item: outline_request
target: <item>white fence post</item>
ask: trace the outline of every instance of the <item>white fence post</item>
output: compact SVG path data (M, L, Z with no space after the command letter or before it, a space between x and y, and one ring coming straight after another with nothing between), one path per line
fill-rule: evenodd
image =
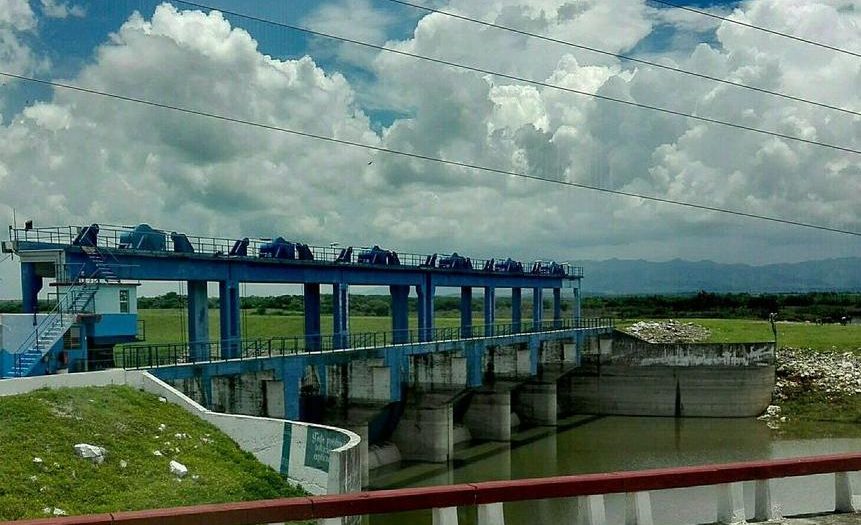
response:
M851 477L851 473L847 472L837 472L835 475L835 512L851 513L861 511L861 497L854 495L853 484Z
M780 519L782 516L778 505L774 503L772 496L772 479L755 480L755 510L754 519L758 521L768 521Z
M578 525L607 525L604 501L603 495L590 495L577 497L575 507L577 516L575 522Z
M432 509L432 525L458 525L457 507L446 507L444 508L436 508Z
M504 518L503 503L499 502L500 503L494 503L478 505L478 525L504 525Z
M625 525L653 525L653 517L651 505L650 492L626 493L626 508Z
M720 524L742 524L746 522L742 482L720 484L716 486L717 494L717 519Z

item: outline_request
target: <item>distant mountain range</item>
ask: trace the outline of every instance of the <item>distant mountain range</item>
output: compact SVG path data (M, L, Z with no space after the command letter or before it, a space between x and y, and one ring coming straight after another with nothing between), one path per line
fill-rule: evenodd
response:
M679 259L663 262L612 259L603 261L582 261L576 264L584 267L583 291L587 294L662 294L695 292L702 290L713 292L748 292L752 293L775 292L850 291L861 291L861 258L851 257L824 260L756 266L741 264L722 264L709 261L687 261Z

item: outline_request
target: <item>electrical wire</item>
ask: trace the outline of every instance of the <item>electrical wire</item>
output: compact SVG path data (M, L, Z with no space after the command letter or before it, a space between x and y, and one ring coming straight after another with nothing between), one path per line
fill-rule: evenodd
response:
M392 3L411 7L416 9L438 14L484 26L501 30L545 41L604 55L634 63L646 65L664 70L724 84L811 105L816 106L857 116L861 116L861 112L780 92L754 86L693 71L627 55L612 52L593 47L562 40L532 32L479 19L439 9L428 7L403 0L385 0ZM183 0L174 0L179 3L192 4Z
M663 0L646 0L656 3L679 9L731 23L786 38L833 51L861 58L861 53L819 42L807 39L790 34L770 29L712 13L674 2Z
M95 90L74 85L10 74L0 71L0 75L31 81L60 88L182 113L247 126L344 145L451 166L526 179L632 198L743 217L853 236L861 236L861 232L788 219L757 214L714 206L675 200L667 198L607 188L569 181L551 179L525 173L484 166L463 161L451 160L343 139L246 120L163 103Z
M450 61L426 56L318 31L302 27L225 10L209 7L204 4L189 2L182 0L173 0L177 3L218 11L222 13L254 21L273 25L308 34L322 37L425 61L525 83L625 105L642 109L660 112L699 121L772 136L794 141L861 155L861 150L850 147L832 144L745 125L697 115L684 112L596 93L592 93L559 85ZM18 77L6 74L14 78Z

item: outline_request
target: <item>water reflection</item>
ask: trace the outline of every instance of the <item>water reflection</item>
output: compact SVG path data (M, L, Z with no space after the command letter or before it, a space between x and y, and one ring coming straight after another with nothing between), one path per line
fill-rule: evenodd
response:
M861 430L858 438L835 439L780 440L762 422L752 419L689 419L626 417L583 417L570 418L555 432L545 428L518 433L511 443L485 443L459 449L450 465L402 465L371 472L372 488L386 488L423 486L572 474L630 470L811 455L861 450ZM700 487L678 491L663 491L653 494L653 506L656 524L701 523L715 520L714 488ZM783 499L781 506L786 513L794 513L826 510L833 502L830 476L778 481L777 488ZM505 506L506 524L560 523L569 518L565 500L544 500L509 504ZM375 525L402 523L432 523L429 511L372 517L365 521ZM624 498L620 495L607 497L608 522L624 523ZM475 508L459 509L460 524L475 523ZM752 484L744 488L748 509L753 510L753 488Z

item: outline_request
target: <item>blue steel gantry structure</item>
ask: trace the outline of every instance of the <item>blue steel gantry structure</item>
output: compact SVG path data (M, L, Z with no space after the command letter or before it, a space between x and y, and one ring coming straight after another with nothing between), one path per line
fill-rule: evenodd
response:
M375 247L353 256L351 248L311 247L287 242L280 238L273 240L194 237L144 227L57 227L13 230L9 246L21 259L23 313L34 313L44 278L71 281L77 275L99 275L111 271L111 278L134 281L186 281L188 290L188 342L209 344L207 283L218 282L220 304L220 340L225 341L241 338L240 283L302 284L304 289L306 347L311 350L320 345L320 284L332 284L334 335L346 341L349 337L349 287L352 285L388 287L391 293L393 343L402 342L398 336L409 332L408 296L413 287L418 297L418 331L420 340L429 341L434 329L434 308L432 307L437 287L457 287L461 289L461 330L466 334L472 334L472 288L482 288L484 290L484 326L495 325L495 298L497 289L510 288L512 294L512 324L516 332L522 324L521 298L523 289L532 291L531 323L538 325L543 322L544 290L551 290L553 300L553 321L562 321L562 289L568 288L574 291L574 319L580 318L580 282L583 269L566 264L536 262L525 270L509 259L467 259L456 254L439 257L437 255L398 254ZM272 256L272 248L280 239L293 252L285 249L285 256ZM394 261L385 257L369 261L374 252L394 254ZM236 357L230 345L223 345L224 359ZM446 258L465 261L462 264L445 264Z
M612 321L581 320L580 299L581 267L540 261L527 265L508 259L471 259L457 254L427 255L397 253L377 247L355 251L351 248L317 247L279 239L235 239L193 236L143 226L88 226L10 229L10 239L2 248L20 256L24 313L35 313L38 295L45 279L74 284L86 277L90 287L94 281L178 281L188 283L187 344L125 348L120 364L129 367L156 368L163 379L243 373L266 367L284 377L285 418L298 418L298 381L285 379L301 376L303 367L339 363L360 355L382 357L388 362L407 359L409 355L431 353L458 344L474 357L468 373L470 386L481 385L481 353L493 344L528 344L536 349L530 368L536 368L541 340L575 339L612 330ZM241 283L302 284L305 305L304 336L285 343L284 337L250 341L241 339L240 288ZM349 286L389 287L391 299L391 332L370 339L370 334L351 334L349 324ZM434 321L434 299L437 289L444 287L460 288L461 324L457 329L436 329ZM207 289L210 282L218 282L220 340L210 342ZM321 334L321 285L333 286L333 334ZM510 288L512 297L511 324L500 325L495 318L496 291ZM484 289L484 325L473 325L472 301L474 287ZM573 317L563 320L562 303L564 289L572 290L574 302ZM417 329L409 329L409 294L414 289L417 296ZM531 318L524 319L521 305L524 288L532 295ZM543 319L544 292L552 293L552 319ZM393 375L391 399L400 398L400 380ZM394 366L391 374L399 373L403 366Z

